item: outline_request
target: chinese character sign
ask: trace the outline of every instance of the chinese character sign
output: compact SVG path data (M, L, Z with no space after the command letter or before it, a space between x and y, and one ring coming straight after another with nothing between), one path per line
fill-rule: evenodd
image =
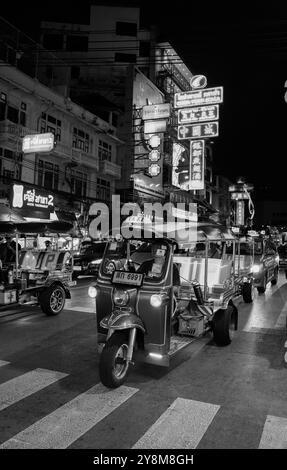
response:
M205 179L204 175L205 169L205 145L204 140L197 140L190 142L190 173L189 190L200 190L204 189Z
M180 125L178 127L178 140L189 139L196 139L204 137L208 138L209 137L213 137L218 136L219 132L219 126L217 120L212 122L202 123L198 124Z

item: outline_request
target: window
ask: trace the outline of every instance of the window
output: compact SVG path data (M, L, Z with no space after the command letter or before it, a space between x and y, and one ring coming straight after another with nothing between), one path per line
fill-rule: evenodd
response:
M38 159L38 185L48 189L58 190L59 176L59 166L55 164Z
M66 46L66 50L71 51L88 51L88 38L87 36L69 35L67 37Z
M116 35L131 36L136 37L137 35L137 25L136 23L124 22L116 22Z
M98 152L99 161L111 161L112 155L112 146L104 141L100 140L99 139Z
M40 124L40 131L41 133L50 132L54 134L55 136L55 140L57 141L61 141L61 120L57 119L54 117L43 112L42 112Z
M7 113L7 119L16 124L18 124L19 120L19 110L16 108L12 106L8 106Z
M72 145L74 149L75 148L83 150L83 151L88 153L90 151L91 147L91 140L89 134L88 134L83 131L79 129L74 127L73 130L73 141Z
M11 179L21 180L23 154L20 152L16 152L6 148L1 147L0 150L1 161L3 169L3 183L9 183ZM1 168L0 171L1 174Z
M115 62L121 62L136 63L136 55L134 54L119 53L115 53L115 54L114 58Z
M72 192L78 196L85 197L86 197L87 193L87 174L79 171L72 170L71 175L71 188Z
M44 48L52 50L59 50L63 48L63 35L61 34L45 34L43 38L43 44Z
M97 183L96 196L99 200L106 201L110 201L111 197L111 193L110 182L99 178L97 178Z

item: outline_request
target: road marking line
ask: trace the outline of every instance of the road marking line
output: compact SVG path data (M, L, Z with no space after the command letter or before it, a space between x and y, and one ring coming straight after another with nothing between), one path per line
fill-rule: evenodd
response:
M132 448L143 449L195 449L211 423L220 407L221 406L182 398L177 398L172 404L149 429L135 444Z
M6 361L0 360L0 367L3 366L10 364L10 363Z
M287 418L278 417L270 415L267 415L262 434L259 446L259 449L287 449Z
M2 444L0 448L38 448L61 449L67 448L70 445L116 409L136 393L139 389L123 386L114 390L108 389L101 384L97 384L84 393L79 395L72 400L37 422L16 435Z
M12 379L0 385L0 411L17 402L61 379L67 376L67 374L55 371L44 369L38 368L29 372Z
M95 313L95 308L91 307L86 307L76 306L72 307L68 306L65 305L64 310L69 310L81 312L91 313Z
M287 347L287 341L286 339L284 346L286 349Z

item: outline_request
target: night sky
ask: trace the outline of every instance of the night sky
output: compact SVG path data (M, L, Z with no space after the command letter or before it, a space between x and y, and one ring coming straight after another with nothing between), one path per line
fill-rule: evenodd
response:
M163 40L169 40L193 73L206 75L209 87L224 86L224 103L220 105L220 136L214 139L213 145L216 171L233 179L237 176L245 176L248 182L254 183L258 197L287 198L287 144L287 104L284 99L287 76L287 1L264 3L255 1L243 2L195 2L167 2L159 1L149 2L145 1L113 2L114 5L132 5L141 4L143 25L157 24ZM40 20L55 20L79 23L88 21L89 13L89 0L83 0L73 7L70 2L57 2L53 1L45 5L27 1L18 7L15 14L15 5L1 5L1 15L33 37L37 35ZM93 2L108 5L110 2Z

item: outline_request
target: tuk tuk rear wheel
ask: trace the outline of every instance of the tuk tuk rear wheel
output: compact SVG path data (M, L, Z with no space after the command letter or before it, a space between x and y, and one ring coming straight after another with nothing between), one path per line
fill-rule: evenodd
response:
M41 295L39 300L41 308L44 313L49 316L57 315L63 310L65 303L66 296L65 291L62 286L58 285L52 285L43 291Z
M116 388L123 384L127 376L129 365L126 359L128 350L128 335L124 332L115 332L107 341L102 351L100 358L99 370L101 382L106 386L110 388Z
M234 332L237 328L237 314L236 309L229 305L228 308L219 310L215 313L213 321L213 333L214 339L216 344L220 346L225 346L230 344L233 338Z
M244 282L242 290L242 296L245 303L249 303L253 302L254 298L254 290L252 282Z

